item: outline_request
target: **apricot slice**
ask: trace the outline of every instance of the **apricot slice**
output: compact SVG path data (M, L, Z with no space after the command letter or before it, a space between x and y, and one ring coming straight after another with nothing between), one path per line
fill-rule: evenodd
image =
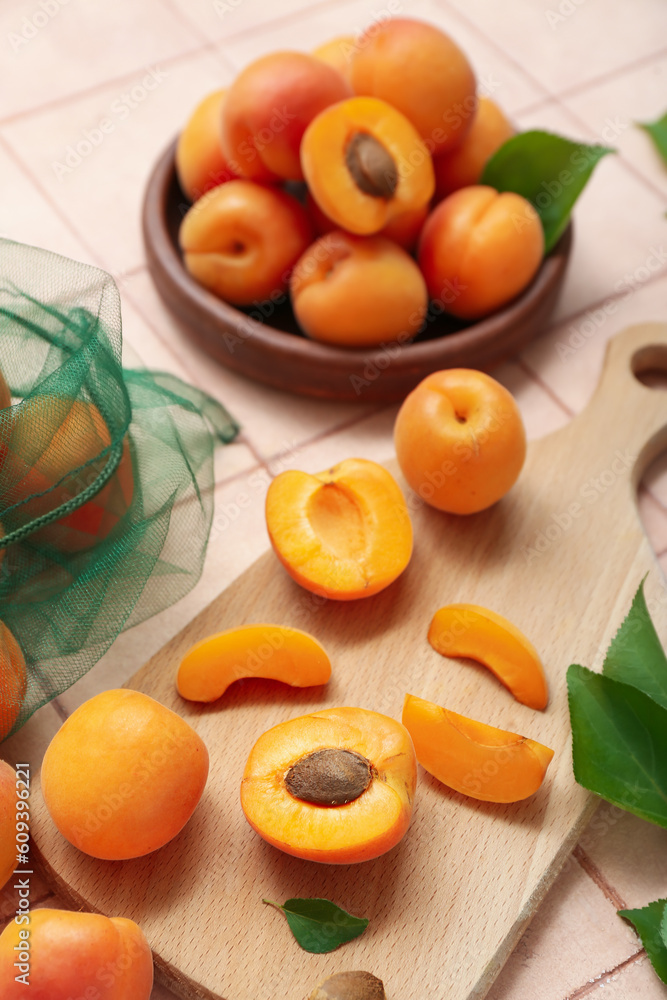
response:
M416 762L412 741L404 726L387 716L361 708L344 707L327 709L284 722L262 734L249 755L241 785L241 806L250 825L266 842L295 857L335 864L346 864L370 860L390 850L402 839L410 822L416 784Z
M297 629L269 624L255 624L229 629L204 639L192 646L181 661L177 677L177 688L182 697L192 701L210 702L220 698L230 684L241 678L256 677L278 680L293 686L303 687L327 684L331 674L330 660L320 643L308 633Z
M438 610L432 619L427 638L436 651L447 657L466 657L476 660L491 670L510 691L519 702L538 710L546 708L548 697L547 682L539 654L523 633L504 617L484 607L464 603L448 605Z
M321 112L306 129L301 146L301 161L304 175L312 195L323 212L341 228L358 235L368 235L378 232L394 217L426 205L434 193L435 179L431 157L414 126L398 111L386 102L374 97L356 97L335 104Z
M465 717L421 698L408 694L405 699L402 720L412 738L418 760L426 770L444 784L462 794L484 801L507 803L523 800L536 792L543 781L554 751L530 739Z
M356 458L346 460L316 475L294 470L285 471L275 478L268 489L266 501L266 521L271 543L278 558L292 578L306 589L336 600L351 600L376 594L395 580L407 566L412 552L412 527L406 503L400 488L388 471L375 462Z

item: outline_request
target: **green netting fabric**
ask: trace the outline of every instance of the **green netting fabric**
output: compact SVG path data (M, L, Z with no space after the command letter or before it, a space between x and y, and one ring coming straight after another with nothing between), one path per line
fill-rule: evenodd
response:
M239 429L219 403L170 374L122 366L121 316L118 289L107 273L38 249L0 239L0 395L0 708L0 739L23 724L34 711L75 682L102 656L119 633L163 609L191 590L201 573L213 512L213 452L215 441L230 442Z

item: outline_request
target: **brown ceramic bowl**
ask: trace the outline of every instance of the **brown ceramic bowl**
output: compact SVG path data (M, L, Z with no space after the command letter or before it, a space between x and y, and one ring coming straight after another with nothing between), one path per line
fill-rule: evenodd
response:
M432 318L414 342L401 346L396 344L355 350L322 344L306 338L300 331L288 302L275 308L267 304L265 321L261 322L248 315L257 309L241 310L226 303L196 283L183 266L177 238L180 221L190 205L179 187L175 171L173 142L159 159L146 186L143 209L143 231L149 269L160 296L194 342L224 365L247 376L285 390L328 399L388 402L401 400L426 374L448 367L487 367L513 354L543 331L563 283L572 243L571 224L543 264L531 285L506 308L483 320L467 324L445 316Z

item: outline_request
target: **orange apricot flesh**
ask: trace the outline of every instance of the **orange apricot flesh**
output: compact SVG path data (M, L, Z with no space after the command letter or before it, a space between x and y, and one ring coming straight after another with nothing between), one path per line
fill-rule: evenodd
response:
M424 699L408 694L405 699L402 720L413 740L418 761L427 771L444 784L460 793L480 800L499 803L508 803L522 800L534 794L542 783L555 751L531 739L465 717Z
M295 581L308 590L336 600L351 600L374 595L392 583L406 568L412 552L412 527L406 503L400 488L388 471L376 463L365 459L348 459L316 475L294 470L285 471L275 478L268 489L266 501L266 521L271 543L278 558Z
M542 663L535 648L521 631L501 615L483 607L470 604L461 603L446 606L438 610L432 619L427 638L436 651L447 657L466 657L476 660L491 670L510 691L519 702L538 710L545 710L548 700L548 687Z
M209 702L219 699L234 681L248 677L279 680L292 686L303 687L326 684L331 676L330 660L320 643L306 632L297 629L269 624L255 624L230 629L204 639L192 646L182 659L177 676L177 688L182 697L192 701Z
M370 860L393 848L405 834L410 823L416 784L416 761L410 736L404 726L389 717L361 708L343 707L323 710L279 724L259 737L249 756L241 784L241 804L248 823L266 842L295 857L334 864L347 864Z
M371 97L356 97L335 104L321 112L307 127L301 145L301 160L304 176L315 200L323 212L341 228L356 235L368 235L379 232L393 217L426 206L434 192L435 180L431 156L414 127L401 113L384 101ZM373 166L367 165L366 156L380 156ZM365 142L368 148L358 146L359 141Z

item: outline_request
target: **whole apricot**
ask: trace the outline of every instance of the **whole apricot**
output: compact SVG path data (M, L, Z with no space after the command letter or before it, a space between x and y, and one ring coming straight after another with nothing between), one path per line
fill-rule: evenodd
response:
M220 134L220 123L222 103L226 90L218 90L205 97L195 109L178 139L175 156L176 171L181 188L189 200L193 202L209 190L236 177L226 160L222 150Z
M394 216L376 235L390 239L409 252L414 250L425 221L428 215L428 205L424 205L418 208L407 210L399 215ZM339 227L325 214L308 190L306 194L305 206L317 236L326 235Z
M362 347L399 339L401 343L410 340L419 330L425 318L428 303L426 286L420 270L409 254L394 242L380 236L360 237L336 230L322 237L309 247L294 267L290 282L290 294L295 315L304 332L316 340L343 346Z
M21 649L10 629L0 621L0 742L11 732L24 702L27 684L27 678L25 658Z
M288 284L290 270L312 240L312 227L305 209L295 198L285 192L245 180L233 180L208 192L186 214L180 227L179 240L187 270L204 287L234 305L248 305L255 301L273 298L280 300Z
M266 499L266 522L270 540L278 558L292 578L306 589L336 600L350 600L372 596L391 584L405 569L411 557L413 537L411 521L401 489L388 471L377 463L363 459L348 459L317 475L289 469L281 473L270 483Z
M104 418L96 406L89 401L45 394L28 398L15 409L4 474L8 493L7 506L19 504L21 525L37 519L74 499L98 480L110 459L111 434ZM78 552L89 548L107 537L128 511L134 494L134 475L130 444L126 435L120 462L109 480L91 499L59 519L31 533L29 541L63 552ZM9 519L5 519L5 531L9 529Z
M476 113L462 143L453 150L434 156L433 161L436 180L436 200L439 201L460 188L478 184L487 161L506 141L514 135L515 130L499 106L489 98L480 95Z
M297 857L334 864L347 864L370 860L393 848L405 835L411 819L416 783L416 761L410 736L404 726L385 715L359 708L330 708L281 723L260 736L249 755L241 785L241 804L247 820L261 837L284 852Z
M18 867L17 856L16 834L20 831L17 825L17 815L20 811L16 803L22 801L17 798L17 776L13 768L5 761L0 759L0 890L6 884L13 872ZM20 830L27 830L29 826L28 810L25 811L26 820L19 820L27 825Z
M422 230L418 248L418 259L431 299L441 304L446 311L462 319L479 319L505 306L529 285L539 269L544 255L544 235L539 216L531 204L521 196L512 192L499 193L493 188L479 185L460 189L441 202L429 216Z
M491 376L477 370L449 369L428 375L407 397L399 410L394 427L394 442L398 461L404 476L414 491L431 506L454 514L472 514L491 506L506 494L519 476L526 455L526 436L520 412L511 394Z
M183 718L143 693L126 689L106 691L88 700L71 715L52 739L44 757L41 775L43 797L49 813L62 835L81 851L100 859L115 860L139 857L160 848L178 834L191 816L202 794L208 774L208 752L201 738Z
M334 38L313 50L312 55L326 63L339 72L351 87L351 65L356 46L356 39L351 34Z
M321 210L341 228L359 235L378 233L394 217L427 205L434 192L435 182L431 156L414 127L406 117L386 102L372 97L356 97L339 103L321 112L310 124L304 134L301 149L303 172L311 193Z
M459 145L472 123L477 105L475 75L465 55L450 37L434 25L408 18L391 18L381 23L375 22L360 36L353 56L351 76L354 93L380 98L396 108L409 119L434 155Z
M229 88L222 106L222 148L230 166L240 176L261 181L274 181L278 179L303 180L299 151L302 138L307 126L325 108L352 95L351 88L338 71L319 58L299 52L282 51L263 56L244 69Z
M134 921L124 918L109 918L99 914L44 908L37 908L26 914L25 924L19 919L10 921L0 936L0 980L3 1000L19 1000L27 996L39 1000L70 1000L88 998L102 1000L150 1000L153 984L153 963L151 950L142 931Z

